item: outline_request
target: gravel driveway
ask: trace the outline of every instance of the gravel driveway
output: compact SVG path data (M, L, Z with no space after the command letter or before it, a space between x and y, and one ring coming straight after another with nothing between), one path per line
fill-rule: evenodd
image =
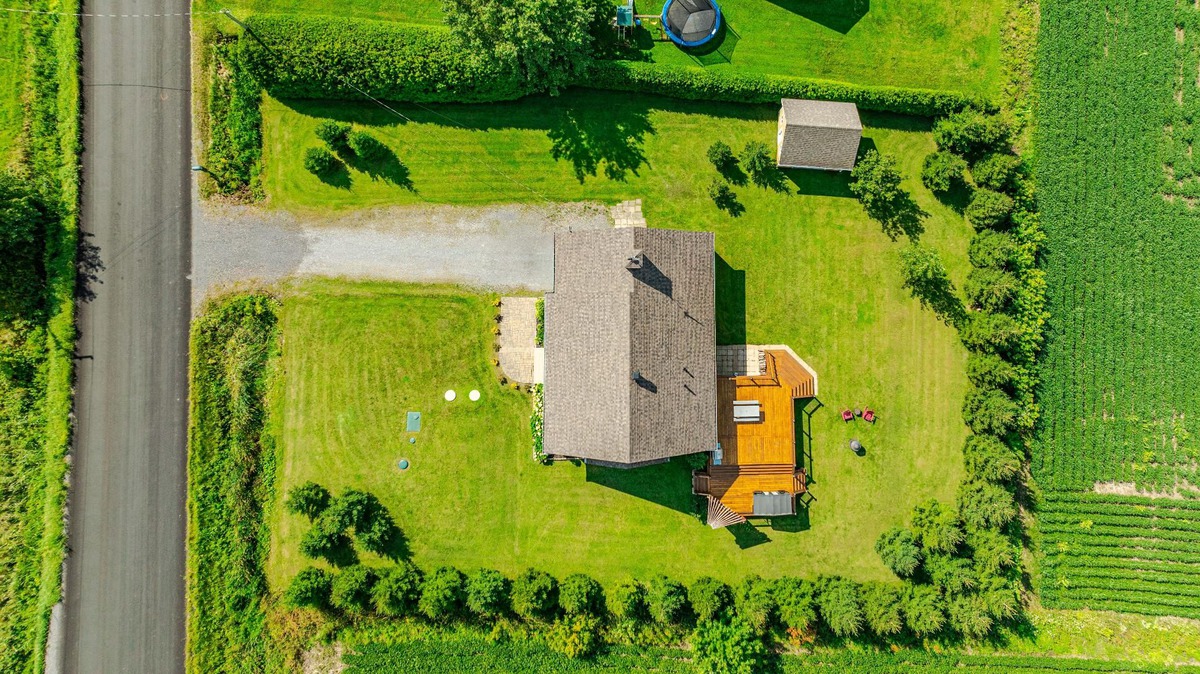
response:
M427 206L374 209L331 215L305 215L255 207L196 201L193 208L192 299L195 307L212 291L249 281L272 282L292 276L325 276L422 282L453 282L500 291L552 289L553 279L553 232L605 228L612 226L606 207L591 202L547 206L509 205L482 207Z

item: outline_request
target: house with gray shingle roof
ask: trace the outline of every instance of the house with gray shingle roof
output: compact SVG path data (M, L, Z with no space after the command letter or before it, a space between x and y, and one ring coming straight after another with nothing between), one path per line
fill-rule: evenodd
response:
M778 122L777 145L777 166L784 168L805 168L848 171L854 167L862 133L862 127L856 106L852 103L793 99L782 99Z
M670 457L712 450L717 447L714 237L713 233L632 227L555 234L554 291L545 295L544 449L548 454L581 458L589 462L629 467L662 461Z

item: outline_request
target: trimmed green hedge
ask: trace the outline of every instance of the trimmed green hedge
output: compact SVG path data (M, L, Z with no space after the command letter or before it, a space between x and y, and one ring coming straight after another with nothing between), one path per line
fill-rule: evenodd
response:
M823 80L781 76L715 72L699 68L626 61L601 61L593 64L586 79L578 84L592 88L664 95L682 99L754 103L777 103L782 98L820 99L853 102L863 109L926 116L942 115L971 106L990 110L995 106L988 101L950 92L879 86L862 86Z
M386 22L332 17L267 15L250 16L240 41L245 68L273 95L286 98L365 99L363 92L379 99L416 102L484 102L516 99L530 92L515 75L459 49L448 29L433 27L418 27Z

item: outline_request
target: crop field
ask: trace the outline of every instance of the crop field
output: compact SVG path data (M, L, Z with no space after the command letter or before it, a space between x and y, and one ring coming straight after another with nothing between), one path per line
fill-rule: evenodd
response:
M1038 73L1041 109L1036 140L1041 212L1047 236L1045 262L1051 315L1040 398L1043 414L1034 450L1034 475L1049 494L1038 514L1046 532L1043 590L1047 606L1110 608L1158 614L1200 616L1200 569L1194 552L1200 533L1194 502L1086 496L1096 483L1122 483L1116 491L1164 495L1195 493L1200 455L1196 421L1200 413L1200 285L1195 282L1200 253L1200 210L1196 210L1197 178L1192 156L1192 117L1200 102L1195 73L1200 62L1200 13L1192 3L1074 0L1043 3Z

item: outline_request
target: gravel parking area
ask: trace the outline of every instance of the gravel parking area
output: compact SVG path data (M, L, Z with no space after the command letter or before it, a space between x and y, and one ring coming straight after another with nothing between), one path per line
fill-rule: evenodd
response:
M292 276L327 276L421 282L454 282L498 291L551 290L553 282L553 232L603 228L612 226L606 207L590 203L557 204L552 206L504 205L476 208L444 206L400 207L334 214L308 215L256 207L202 201L197 198L193 208L192 299L195 307L211 292L249 282L271 283Z

